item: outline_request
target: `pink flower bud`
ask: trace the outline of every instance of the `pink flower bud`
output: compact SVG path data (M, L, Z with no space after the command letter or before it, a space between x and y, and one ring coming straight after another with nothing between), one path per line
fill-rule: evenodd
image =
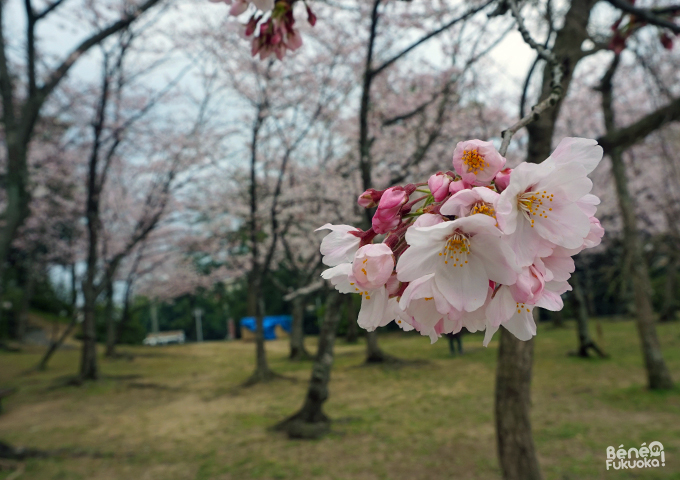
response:
M379 234L385 233L399 225L401 219L400 212L401 208L408 200L408 196L403 187L393 187L386 190L383 194L378 205L378 208L372 219L372 223L374 231Z
M442 201L449 193L449 186L453 178L445 174L439 173L431 176L428 180L428 186L430 190L433 195L436 202Z
M232 16L238 16L245 12L248 8L249 3L245 0L235 0L230 9L229 14Z
M286 41L286 45L289 50L294 51L301 47L303 42L302 37L296 29L291 29L290 33L289 33Z
M377 206L384 192L385 191L378 191L374 189L370 188L360 195L357 202L361 207L366 208L373 208Z
M366 291L375 290L385 285L393 274L395 262L392 251L386 244L369 244L358 249L354 258L352 265L352 277L359 289Z
M307 13L308 17L307 19L309 24L313 27L315 26L317 19L316 15L315 15L309 7L310 6L306 6Z
M499 193L506 189L510 181L510 176L513 169L507 168L502 170L497 174L495 178L495 182L496 188Z
M505 166L506 159L499 154L491 142L486 142L476 139L457 143L453 157L453 166L457 174L461 176L463 181L474 186L484 186L489 185L498 172Z
M509 287L513 298L517 302L534 305L539 300L545 285L544 277L534 265L522 268L522 273L517 278L517 282Z
M250 19L246 25L245 32L245 36L247 37L252 35L255 31L258 23L261 18L261 16L252 15Z
M457 193L462 190L471 188L472 187L464 182L465 181L460 180L456 180L458 181L454 181L449 184L449 191L453 196Z

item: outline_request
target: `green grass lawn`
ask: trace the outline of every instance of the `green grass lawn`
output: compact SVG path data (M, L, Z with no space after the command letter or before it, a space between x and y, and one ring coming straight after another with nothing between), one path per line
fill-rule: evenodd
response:
M39 359L40 351L28 349L21 353L0 353L0 385L17 387L19 392L4 401L5 413L0 418L0 441L45 450L64 449L71 454L27 461L19 479L396 479L500 479L496 450L493 417L493 394L497 341L483 349L481 334L464 337L466 352L462 357L449 356L446 338L431 346L428 338L412 334L396 333L381 336L381 345L388 353L407 359L427 360L397 369L377 366L361 367L365 346L338 344L326 412L335 420L332 434L318 441L292 441L267 429L300 407L312 363L289 363L286 340L267 343L271 368L298 381L282 380L245 389L236 388L253 370L254 344L218 342L165 347L127 347L120 350L134 355L134 360L100 360L103 380L80 387L49 388L58 381L77 371L78 350L58 351L46 373L22 374ZM557 330L542 324L537 335L532 397L532 421L539 460L546 479L680 479L680 389L664 393L647 392L635 325L631 322L603 322L605 346L612 359L577 359L566 355L577 343L573 325ZM605 471L606 446L636 447L656 440L664 443L666 467L639 470ZM680 384L680 323L658 326L665 358L676 381ZM13 473L0 470L0 480ZM316 339L307 340L312 349Z

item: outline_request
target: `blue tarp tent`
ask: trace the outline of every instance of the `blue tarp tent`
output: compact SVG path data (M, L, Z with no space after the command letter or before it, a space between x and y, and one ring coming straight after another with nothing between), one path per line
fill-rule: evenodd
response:
M290 315L281 315L277 316L267 316L263 318L264 334L265 340L272 340L277 338L275 332L275 326L280 325L282 329L290 334L292 318ZM243 317L240 321L241 328L245 328L254 333L256 326L254 317Z

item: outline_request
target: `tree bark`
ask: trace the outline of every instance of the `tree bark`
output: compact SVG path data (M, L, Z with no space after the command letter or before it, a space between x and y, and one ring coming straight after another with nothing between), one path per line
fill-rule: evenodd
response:
M77 286L76 267L75 262L70 264L70 270L71 276L70 280L71 286L71 313L72 319L66 329L56 341L52 342L39 363L35 368L42 371L46 370L49 361L51 357L75 328L77 324Z
M330 374L334 359L333 352L337 328L340 318L341 295L334 290L329 293L326 303L324 319L319 336L319 345L312 372L308 390L302 408L292 416L276 425L274 429L284 431L292 438L319 438L330 431L331 420L323 411L323 405L329 396L328 386L330 379Z
M301 295L294 298L292 302L293 306L290 340L290 354L289 358L292 360L306 360L311 358L311 356L304 346L304 307L305 305L304 296Z
M565 324L564 323L564 317L562 311L560 310L561 311L552 312L552 315L553 327L558 328L564 328Z
M256 367L253 373L244 384L244 386L250 386L260 382L266 382L273 379L277 376L269 369L266 354L263 323L264 311L259 283L256 279L249 282L248 297L248 312L249 316L254 317L256 326L255 332L256 352Z
M590 335L588 325L589 318L587 301L577 275L572 275L572 283L573 289L572 296L576 310L577 331L579 344L578 345L577 356L585 358L589 358L589 350L592 349L600 357L605 358L606 354L595 344Z
M376 330L366 333L366 340L367 350L365 363L381 363L386 361L388 356L379 348L378 343Z
M664 301L659 319L660 322L665 322L672 321L677 319L677 313L680 308L680 305L676 297L677 285L677 273L680 268L680 255L675 247L671 246L669 254L670 259L666 271L666 278L664 290Z
M358 333L357 313L353 295L347 295L346 304L346 313L348 325L347 330L346 339L347 343L357 343L358 339Z
M47 369L47 365L51 357L56 351L62 345L65 340L71 333L77 324L77 316L74 311L73 317L71 321L65 330L59 338L55 341L51 343L48 349L43 356L41 360L36 367L37 370L43 371Z
M95 306L95 299L90 298L92 295L85 294L84 319L82 326L83 345L82 346L80 370L80 380L98 380L98 371L96 345Z
M649 388L655 390L664 390L673 388L673 383L668 369L664 361L656 331L652 305L652 289L646 261L644 257L638 231L635 207L629 189L623 159L623 151L619 148L612 148L609 152L619 207L623 222L623 232L624 248L631 261L630 270L636 309L635 316L646 369ZM612 80L619 62L617 55L602 80L600 90L602 94L602 105L607 135L617 130L612 103L613 95Z
M498 451L501 469L505 480L538 480L542 478L535 452L530 420L530 391L534 344L534 339L525 342L517 340L507 329L500 328L500 343L496 378L495 409L496 430Z
M117 339L117 335L116 323L114 318L113 289L113 282L108 279L106 287L106 301L105 316L107 328L107 335L105 355L107 357L113 357L116 355L115 348Z
M26 280L22 297L21 304L18 315L18 320L16 334L17 339L19 342L23 342L28 329L28 315L30 308L30 304L33 296L36 278L36 274L32 271L36 266L30 261L27 265Z
M501 342L498 359L496 391L496 420L498 449L501 467L505 480L531 480L540 479L541 475L534 446L529 416L530 383L533 358L533 339L524 343L501 327ZM550 155L555 126L563 100L567 95L576 65L585 55L581 50L581 46L588 37L587 27L591 10L597 0L573 0L565 16L563 27L557 32L552 50L553 54L563 67L562 87L563 95L553 108L527 126L529 136L527 162L540 163ZM552 66L546 65L543 71L541 93L540 98L548 98L552 90Z
M622 153L616 148L610 155L618 200L624 224L624 247L631 256L631 279L633 287L636 311L636 322L641 344L647 374L648 388L655 390L664 390L673 388L672 378L663 358L656 330L652 305L652 289L646 262L642 252L642 245L638 235L636 215L632 200L629 193Z

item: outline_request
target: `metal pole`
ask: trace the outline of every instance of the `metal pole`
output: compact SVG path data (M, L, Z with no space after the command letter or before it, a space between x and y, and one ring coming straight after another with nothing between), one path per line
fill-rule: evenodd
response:
M199 308L194 309L194 313L196 317L196 326L197 338L197 342L203 342L202 316L203 311Z
M151 304L151 312L152 332L155 333L159 333L159 326L157 312L157 306L155 302Z

